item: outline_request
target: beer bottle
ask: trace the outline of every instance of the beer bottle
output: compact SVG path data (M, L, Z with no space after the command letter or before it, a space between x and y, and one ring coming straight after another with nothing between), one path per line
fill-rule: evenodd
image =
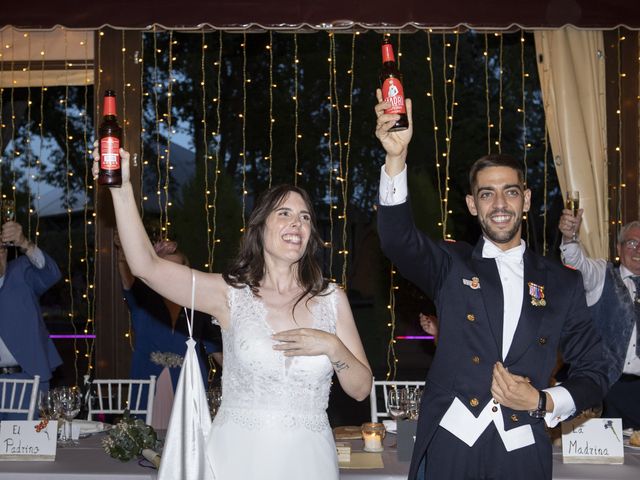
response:
M382 47L382 68L380 74L380 81L383 100L392 104L392 106L384 111L385 114L399 114L400 118L389 131L398 131L407 129L409 125L406 111L403 87L402 84L402 76L396 65L395 59L393 51L393 47L388 36L384 36Z
M121 145L122 129L118 123L116 115L116 103L115 92L112 90L106 90L104 95L103 110L103 119L99 127L99 140L100 160L98 180L98 184L116 187L120 187L122 183L121 166L121 161L119 151Z

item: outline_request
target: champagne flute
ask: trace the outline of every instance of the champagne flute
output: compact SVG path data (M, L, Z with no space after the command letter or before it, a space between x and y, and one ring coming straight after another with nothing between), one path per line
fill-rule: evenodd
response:
M580 199L579 191L568 191L566 197L566 201L565 205L566 209L571 210L574 217L578 215ZM577 242L577 229L574 229L572 236L572 242Z
M1 202L1 223L11 222L15 220L15 201L4 198ZM11 246L13 242L3 242L3 246Z

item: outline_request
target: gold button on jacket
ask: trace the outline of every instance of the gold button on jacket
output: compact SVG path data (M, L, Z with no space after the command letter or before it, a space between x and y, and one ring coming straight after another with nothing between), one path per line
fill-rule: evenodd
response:
M475 398L471 398L469 402L472 407L476 407L480 404L479 403L478 399L474 397Z

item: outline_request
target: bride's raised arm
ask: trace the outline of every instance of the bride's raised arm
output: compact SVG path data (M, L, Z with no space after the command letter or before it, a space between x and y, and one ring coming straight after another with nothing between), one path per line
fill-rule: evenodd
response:
M177 304L191 307L192 268L178 264L161 258L156 254L145 230L139 214L130 180L129 153L121 148L122 186L110 188L120 240L128 264L132 274L140 279L160 295ZM224 328L228 324L228 314L226 295L227 287L221 275L202 272L194 270L196 279L195 309L215 316ZM97 165L99 154L96 148L93 153L94 162L93 171L95 179L98 170Z

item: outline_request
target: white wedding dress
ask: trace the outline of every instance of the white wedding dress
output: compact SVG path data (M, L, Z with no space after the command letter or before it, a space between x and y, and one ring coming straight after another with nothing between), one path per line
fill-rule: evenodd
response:
M260 298L254 296L248 287L238 289L229 287L230 323L228 330L223 330L224 364L222 383L223 398L209 434L207 445L207 458L217 480L337 480L339 476L335 444L326 413L333 370L327 355L285 357L281 351L273 350L274 340L270 337L274 333L267 321L267 311ZM311 309L314 319L313 328L335 333L337 305L334 285L330 285L329 295L315 297Z

